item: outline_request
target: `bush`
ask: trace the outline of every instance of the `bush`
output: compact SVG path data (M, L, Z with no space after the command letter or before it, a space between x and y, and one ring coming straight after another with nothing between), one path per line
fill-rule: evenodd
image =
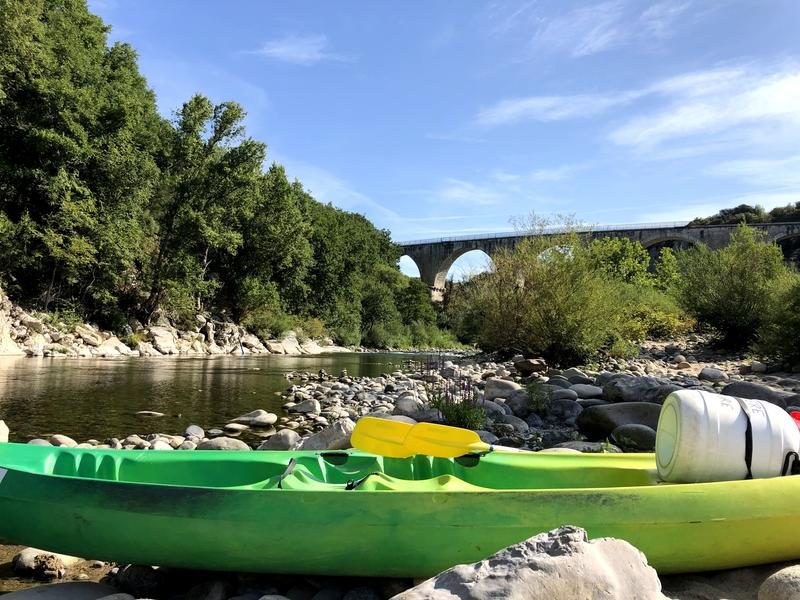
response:
M478 398L478 393L471 381L465 379L455 381L449 380L443 383L432 385L427 388L429 404L441 413L443 422L450 426L474 430L484 428L485 411Z
M621 308L616 300L615 288L619 284L600 270L575 233L567 233L550 237L538 236L525 238L513 251L501 252L494 256L495 271L475 281L474 293L475 311L481 318L479 340L483 350L505 350L527 354L540 355L557 364L579 364L594 356L609 343L618 330L621 316Z
M627 341L641 341L648 338L672 338L678 335L684 334L691 330L694 324L693 320L684 316L684 312L675 298L653 287L628 284L621 284L618 289L618 300L622 309L623 317L621 322L620 333L621 338Z
M795 275L787 279L782 289L776 290L776 299L758 333L755 349L760 355L792 368L800 366L800 300L800 276Z
M627 238L601 238L591 242L588 248L588 257L593 266L610 276L627 283L646 284L651 284L652 277L649 273L650 255L641 243L632 241Z
M784 262L782 251L777 245L766 241L761 233L742 224L732 235L730 245L718 250L710 250L706 245L679 252L677 256L681 277L677 290L680 303L702 324L707 324L719 333L724 344L734 348L744 348L754 339L775 301L776 291L784 285L791 272Z

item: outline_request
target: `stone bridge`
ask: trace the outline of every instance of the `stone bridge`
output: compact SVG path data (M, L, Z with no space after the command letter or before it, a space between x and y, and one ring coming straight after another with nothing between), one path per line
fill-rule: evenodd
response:
M429 286L434 300L442 300L448 271L456 259L468 252L474 250L480 250L491 256L500 249L513 249L521 240L532 235L555 235L546 230L542 233L508 233L453 237L403 242L398 243L404 254L412 259L419 269L421 280ZM691 225L687 222L672 222L625 225L601 226L583 229L581 233L591 239L623 237L639 242L650 252L651 257L655 258L663 247L682 249L701 243L713 249L725 246L738 225ZM800 265L800 223L769 223L751 225L765 232L768 239L781 246L787 261Z

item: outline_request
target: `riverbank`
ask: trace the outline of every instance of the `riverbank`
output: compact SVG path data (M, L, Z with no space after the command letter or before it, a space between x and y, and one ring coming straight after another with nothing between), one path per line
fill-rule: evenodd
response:
M288 385L281 396L281 410L269 411L256 405L219 428L205 423L193 424L180 431L162 431L159 414L143 414L140 431L105 439L74 439L61 432L30 443L86 447L186 451L210 449L242 450L337 449L350 447L350 435L357 420L366 415L407 422L440 422L446 417L433 404L437 391L454 381L469 385L482 412L479 435L486 441L536 450L558 448L566 452L652 451L658 412L666 395L677 389L701 389L769 400L785 408L800 403L800 380L796 374L772 372L768 366L739 356L715 354L703 338L694 336L670 343L654 342L645 345L639 358L626 361L610 360L606 364L554 369L541 359L520 357L507 361L464 359L452 361L407 361L403 367L378 376L352 376L345 372L296 371L285 374ZM128 573L114 582L133 593L136 580L164 586L155 597L168 588L179 597L198 586L217 587L229 595L185 597L259 597L267 593L294 597L346 598L349 593L360 590L350 598L387 598L414 584L406 580L365 581L304 577L257 577L160 571L156 576L150 567L96 566L85 560L63 570L66 580L99 580L104 573ZM675 576L663 579L665 593L674 598L714 598L714 590L732 590L732 581L749 581L734 595L723 597L756 598L758 587L778 566L738 570L717 575ZM3 581L4 589L36 585L33 579L16 574ZM247 433L258 434L259 444L248 440ZM5 549L6 557L20 549ZM7 564L0 572L10 573Z

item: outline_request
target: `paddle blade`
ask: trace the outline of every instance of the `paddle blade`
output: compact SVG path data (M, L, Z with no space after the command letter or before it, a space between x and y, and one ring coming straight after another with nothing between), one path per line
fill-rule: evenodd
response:
M423 454L436 457L453 458L475 451L487 450L491 447L487 444L482 442L478 434L470 430L430 423L419 423L414 425L405 440L405 446L412 453Z
M358 449L385 457L400 458L411 456L415 453L405 445L406 436L412 430L412 425L406 423L373 417L363 417L357 421L356 426L351 436L351 444Z

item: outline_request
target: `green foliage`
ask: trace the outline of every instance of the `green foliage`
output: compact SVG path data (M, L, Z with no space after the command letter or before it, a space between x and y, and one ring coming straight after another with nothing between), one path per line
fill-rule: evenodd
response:
M477 391L470 381L453 381L449 380L442 383L432 385L427 387L427 394L430 405L441 413L444 424L455 427L473 430L482 429L485 421L485 411L479 400Z
M755 347L757 353L789 368L795 368L800 366L800 313L800 276L795 274L787 278L774 288L775 300L771 305L757 336Z
M620 307L615 300L615 280L596 268L593 258L574 232L550 237L538 236L527 238L512 251L500 252L494 256L495 270L475 282L474 300L477 305L474 310L481 316L479 345L486 351L503 349L528 354L541 355L558 364L578 364L597 354L616 333L621 315Z
M157 311L180 323L192 323L197 312L211 310L243 321L257 334L271 337L293 327L300 335L317 336L327 331L340 343L388 346L433 345L451 339L436 330L436 315L424 285L401 275L396 265L399 254L387 231L376 229L365 217L318 203L297 181L291 182L278 163L264 169L266 145L246 137L243 108L234 102L214 103L200 93L191 97L169 121L159 117L154 96L138 69L136 53L127 43L108 46L108 27L87 9L85 0L0 0L0 275L2 286L18 300L45 310L74 310L106 327L121 327L132 315L146 323Z
M536 381L532 381L525 386L529 396L528 406L531 411L537 414L542 415L547 414L552 397L551 392L544 388L540 382Z
M734 224L743 223L793 222L800 222L800 201L781 207L776 207L767 213L763 207L744 204L728 209L723 209L711 217L699 218L694 219L690 224L695 225Z
M592 241L588 248L588 257L590 262L595 268L604 272L608 275L627 283L644 284L649 284L651 277L648 271L650 256L646 249L638 242L634 242L627 238L601 238Z
M685 317L683 311L675 298L649 286L637 286L630 284L622 284L617 289L618 302L622 308L622 316L619 335L625 341L642 341L646 339L661 339L672 338L686 333L692 329L694 322L690 319Z
M717 331L725 344L731 347L744 348L751 342L775 303L776 292L791 274L784 262L781 250L777 245L767 242L761 233L742 224L732 236L729 246L713 251L704 245L681 252L677 255L682 278L678 287L678 296L682 305L700 322L707 324Z
M673 291L679 286L681 274L675 252L670 248L666 247L661 249L660 253L655 265L654 274L654 285L662 291L669 292Z

